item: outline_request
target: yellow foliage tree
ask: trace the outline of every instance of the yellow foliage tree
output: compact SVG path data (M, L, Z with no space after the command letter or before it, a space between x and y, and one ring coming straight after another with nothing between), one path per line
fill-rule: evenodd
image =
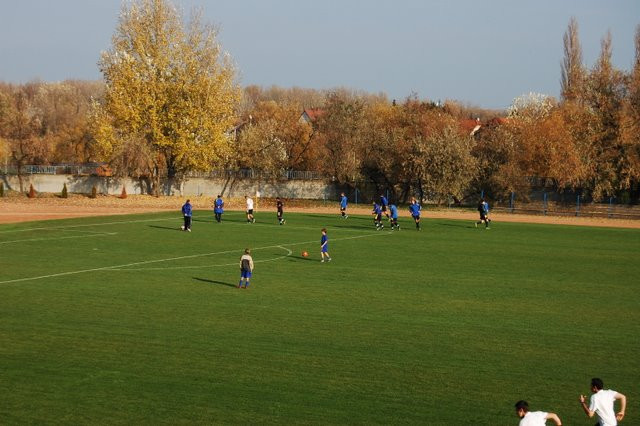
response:
M217 30L209 25L202 25L199 13L194 14L188 24L184 25L181 15L173 5L166 0L137 0L124 4L110 50L103 53L99 65L106 83L104 103L97 104L94 111L95 133L101 154L110 161L117 161L116 157L123 152L130 152L131 142L141 144L139 151L148 159L149 172L155 179L155 191L157 195L161 176L165 172L170 179L187 170L208 170L227 158L230 149L227 131L233 126L235 109L242 94L235 80L235 70L228 55L222 51L217 39Z

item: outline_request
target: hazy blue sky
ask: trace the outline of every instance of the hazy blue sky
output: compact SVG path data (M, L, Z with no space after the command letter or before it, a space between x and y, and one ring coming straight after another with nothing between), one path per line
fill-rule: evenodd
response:
M241 84L292 86L322 89L342 87L385 93L391 98L402 99L414 92L421 98L435 100L454 99L483 107L504 108L517 96L532 91L558 96L561 64L562 56L562 37L571 16L577 17L585 62L590 67L599 54L601 39L610 28L613 38L613 61L619 68L630 70L634 55L633 39L636 26L640 23L640 0L475 0L315 0L173 0L188 13L194 6L202 8L208 21L220 26L220 41L237 63ZM102 78L96 65L100 52L109 48L121 6L121 0L0 0L0 81L23 82L33 79L56 81L70 78L95 80Z

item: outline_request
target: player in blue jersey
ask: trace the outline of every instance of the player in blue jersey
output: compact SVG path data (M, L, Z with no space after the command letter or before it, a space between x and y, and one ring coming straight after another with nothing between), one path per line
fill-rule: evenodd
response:
M489 214L489 205L487 201L483 198L479 201L477 208L478 211L480 216L480 220L475 223L476 228L479 224L480 224L484 222L485 224L485 229L490 229L489 225L491 221L488 216Z
M390 219L390 217L388 211L388 207L389 205L388 200L382 193L380 196L380 205L382 214L384 214L389 221Z
M373 207L372 212L374 224L376 226L376 230L380 230L384 228L384 226L381 219L382 215L382 211L380 205L376 204L378 203L373 202Z
M415 198L416 197L412 197L411 202L409 206L409 210L414 221L416 225L416 230L421 230L420 221L421 207L420 205Z
M321 242L321 262L325 263L325 256L327 260L328 263L332 260L329 254L328 249L328 239L326 227L321 230L322 233Z
M391 226L391 230L400 230L400 227L398 223L398 210L396 205L392 203L389 207L390 215Z
M221 218L223 213L224 213L224 202L220 195L218 195L216 199L215 201L214 199L214 213L216 221L219 223L221 222Z
M181 210L184 218L184 225L180 228L184 231L186 231L191 232L192 212L192 207L190 203L190 202L189 198L184 205L183 205Z
M346 213L348 202L348 200L344 192L341 193L340 205L341 217L344 219L348 218L348 216Z

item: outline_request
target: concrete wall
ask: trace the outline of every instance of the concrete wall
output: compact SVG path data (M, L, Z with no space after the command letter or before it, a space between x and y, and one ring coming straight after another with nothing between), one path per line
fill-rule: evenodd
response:
M239 198L249 194L254 195L259 191L261 197L273 198L277 196L285 198L324 199L336 199L338 190L332 183L319 180L292 180L273 182L261 182L256 180L240 179L218 179L192 178L170 185L165 182L163 190L164 195L189 196L204 195L216 197L219 193L226 197ZM68 192L90 194L94 185L99 194L120 195L124 186L128 194L147 194L151 192L151 183L147 180L139 180L127 178L120 178L89 176L55 175L34 174L23 176L24 191L28 190L31 183L37 192L54 193L60 193L66 182ZM6 189L19 190L19 182L17 176L3 176L2 179Z

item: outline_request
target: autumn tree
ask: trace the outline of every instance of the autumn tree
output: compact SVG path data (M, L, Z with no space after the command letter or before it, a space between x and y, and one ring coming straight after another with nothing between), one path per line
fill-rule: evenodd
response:
M581 98L584 87L585 73L583 63L582 50L579 39L578 30L578 24L576 18L572 17L569 22L568 27L563 37L564 58L561 67L561 95L563 100L568 101L575 101Z
M6 142L11 161L16 167L21 192L24 192L23 179L23 170L24 166L31 163L41 164L46 163L51 149L47 143L45 127L42 118L42 111L37 102L41 83L30 83L22 86L6 86L0 95L0 135Z
M171 180L183 171L212 169L218 163L227 161L229 153L229 139L226 133L233 125L235 108L241 94L234 80L235 70L228 55L224 54L217 40L217 30L211 26L202 24L199 14L193 15L190 22L184 26L180 13L166 0L138 0L124 5L110 50L103 53L99 65L106 84L105 99L94 114L97 124L95 131L102 155L111 161L117 156L131 151L122 147L129 143L141 143L140 151L148 156L157 194L160 186L160 175L165 172Z
M633 67L627 85L627 95L623 102L621 125L620 143L621 147L620 178L620 186L625 189L638 189L638 185L640 181L640 24L636 29L634 42L635 46L635 58Z

